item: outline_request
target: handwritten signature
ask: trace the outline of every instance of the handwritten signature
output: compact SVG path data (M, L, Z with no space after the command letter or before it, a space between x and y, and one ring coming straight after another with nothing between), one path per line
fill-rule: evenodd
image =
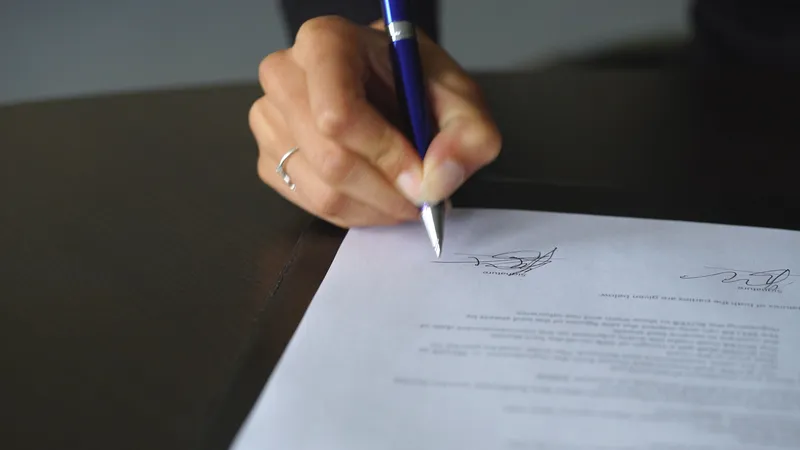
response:
M781 269L757 271L710 267L714 272L708 274L695 276L684 275L679 278L684 279L721 278L722 283L742 284L748 287L759 288L764 288L768 290L777 290L781 285L786 286L794 282L785 282L791 277L798 276L792 274L789 269Z
M523 250L519 250L511 251L489 255L457 253L455 254L464 258L460 260L450 261L434 261L435 263L450 264L469 264L473 266L495 269L484 273L514 276L523 276L533 270L544 266L551 263L556 252L557 248L553 249L545 253L539 251Z

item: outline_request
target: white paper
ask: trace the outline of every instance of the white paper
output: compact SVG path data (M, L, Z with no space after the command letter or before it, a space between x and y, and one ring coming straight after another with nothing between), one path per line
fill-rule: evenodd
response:
M283 450L494 450L768 450L800 448L800 259L800 232L640 219L497 210L455 210L447 221L442 259L436 262L420 224L392 228L351 230L286 351L233 445L236 450L270 449Z

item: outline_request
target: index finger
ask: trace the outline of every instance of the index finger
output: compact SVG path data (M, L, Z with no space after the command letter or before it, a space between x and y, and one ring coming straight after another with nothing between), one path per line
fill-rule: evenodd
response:
M411 197L416 197L422 173L422 164L418 155L407 138L387 120L367 100L365 88L366 77L370 75L364 39L375 38L369 35L370 30L363 29L339 18L329 17L307 22L298 34L295 54L301 66L305 69L310 107L316 121L317 130L323 135L338 142L367 160L389 179L397 184Z

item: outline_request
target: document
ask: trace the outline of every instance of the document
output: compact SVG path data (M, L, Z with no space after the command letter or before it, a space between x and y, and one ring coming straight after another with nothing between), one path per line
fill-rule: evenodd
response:
M509 210L455 209L447 220L442 257L436 260L420 224L349 231L326 276L274 372L232 444L235 450L512 450L755 450L800 449L800 232L684 222Z

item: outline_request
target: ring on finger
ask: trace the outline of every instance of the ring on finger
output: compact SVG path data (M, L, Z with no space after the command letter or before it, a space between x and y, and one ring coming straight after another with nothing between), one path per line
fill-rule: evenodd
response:
M299 150L299 147L295 146L285 153L282 157L279 163L276 168L276 173L283 179L284 183L288 186L290 190L294 191L297 187L285 169L285 165L289 157Z

